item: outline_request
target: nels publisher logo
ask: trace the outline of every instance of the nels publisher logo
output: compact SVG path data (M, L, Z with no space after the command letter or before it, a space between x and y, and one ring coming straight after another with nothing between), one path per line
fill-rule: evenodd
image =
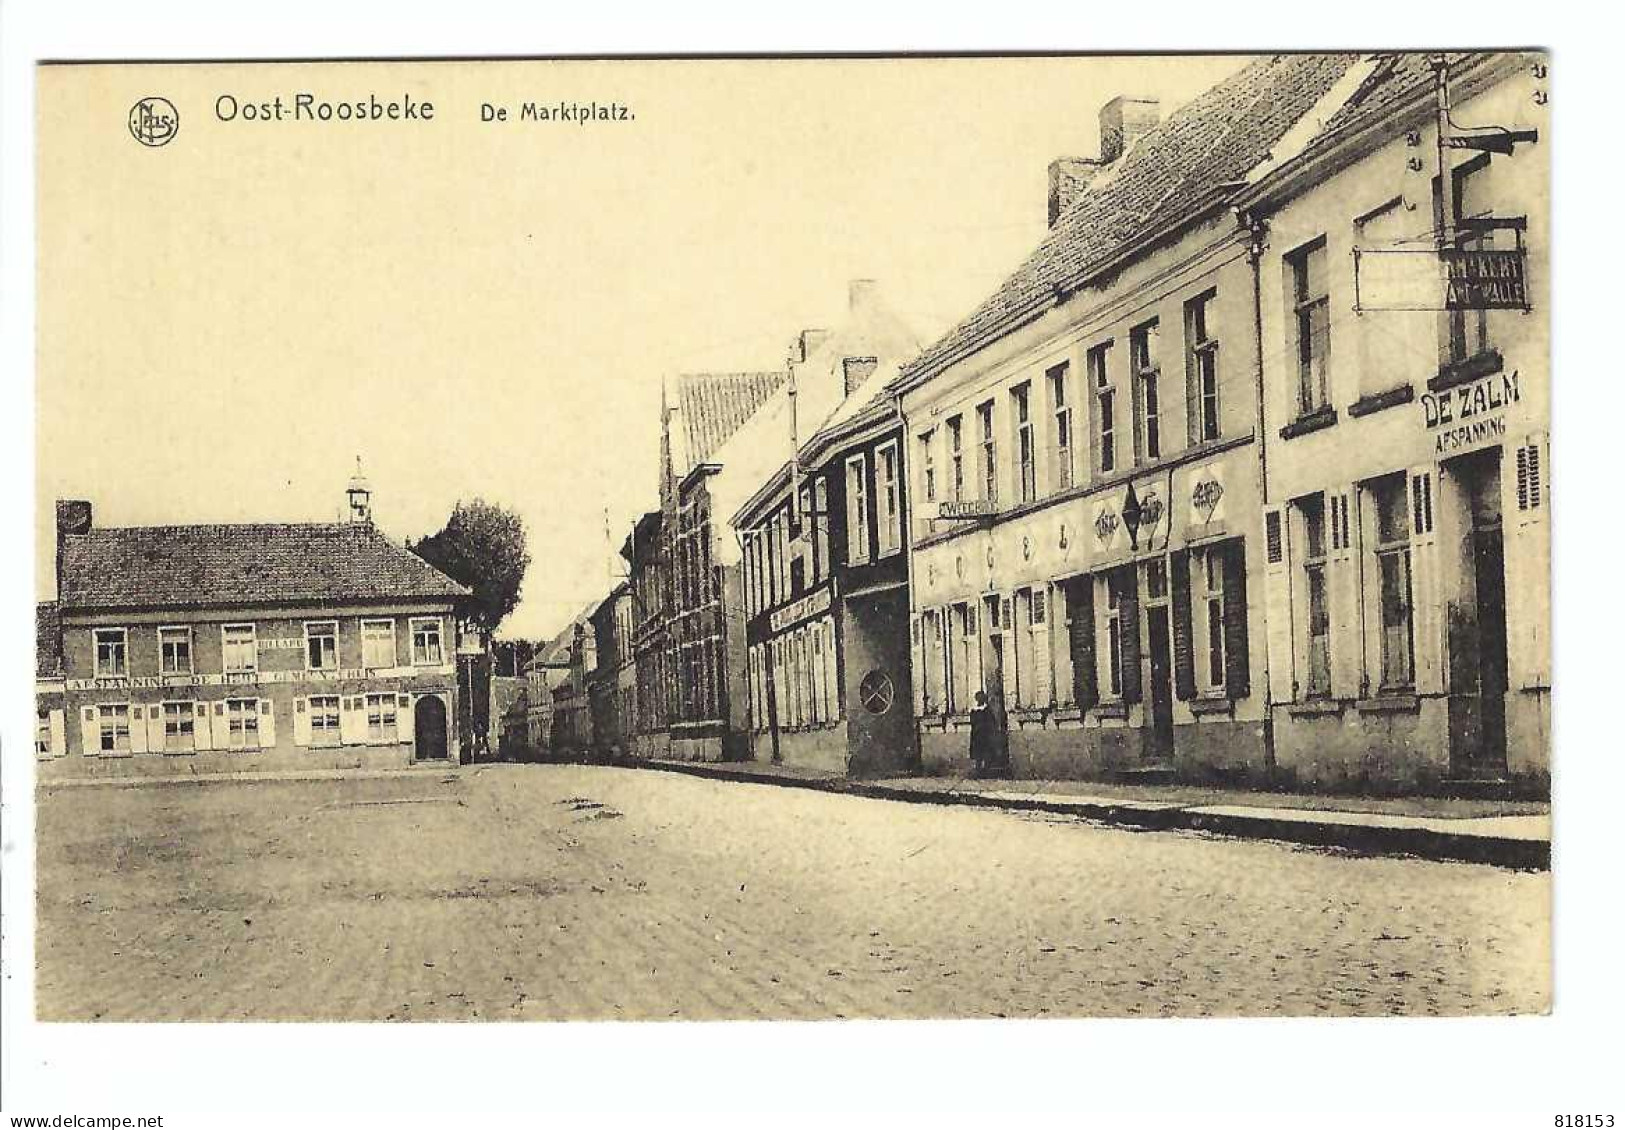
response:
M131 109L128 118L128 127L132 136L143 145L149 147L160 147L167 144L175 137L179 127L178 111L168 99L160 96L150 96L137 101Z

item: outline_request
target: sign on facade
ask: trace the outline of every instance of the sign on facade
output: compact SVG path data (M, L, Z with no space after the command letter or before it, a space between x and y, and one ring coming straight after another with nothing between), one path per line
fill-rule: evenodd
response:
M1519 372L1497 374L1436 393L1425 393L1419 398L1426 431L1435 432L1435 455L1449 454L1489 442L1499 442L1507 433L1507 409L1520 401Z

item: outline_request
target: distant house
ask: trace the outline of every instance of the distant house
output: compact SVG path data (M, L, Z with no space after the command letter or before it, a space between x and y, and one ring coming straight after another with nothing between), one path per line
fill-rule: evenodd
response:
M90 502L57 503L57 601L37 614L41 778L131 776L326 768L373 768L455 760L459 751L455 656L456 607L469 591L378 531L370 521L370 491L361 489L360 506L345 523L95 527Z

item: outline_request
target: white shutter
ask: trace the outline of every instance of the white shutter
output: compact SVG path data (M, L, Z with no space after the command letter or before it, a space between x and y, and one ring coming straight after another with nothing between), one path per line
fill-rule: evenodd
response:
M1049 611L1050 639L1054 665L1053 689L1055 701L1061 704L1071 704L1075 696L1070 641L1071 610L1067 597L1067 590L1063 584L1054 584L1050 590L1051 595Z
M63 709L53 709L49 711L50 751L51 757L60 757L64 755L66 750L65 725L65 717Z
M1051 609L1049 605L1049 590L1044 586L1036 586L1032 591L1029 599L1033 602L1029 609L1043 608L1042 622L1037 622L1035 616L1033 625L1031 655L1032 686L1029 691L1030 705L1041 708L1050 705L1053 701L1050 636Z
M294 697L293 702L293 730L294 742L297 747L307 747L311 745L312 735L311 716L309 706L309 700L305 697Z
M166 731L164 709L160 702L143 707L146 713L145 724L147 731L147 747L150 752L167 752Z
M1297 684L1294 662L1294 641L1296 637L1292 613L1292 567L1288 515L1282 506L1270 506L1263 510L1264 560L1264 593L1270 700L1276 703L1290 702L1296 698ZM1110 685L1103 681L1101 687Z
M81 751L84 756L98 756L100 751L100 730L96 706L84 706L80 712L80 725Z
M129 740L130 752L134 754L144 754L149 752L147 707L143 704L131 703L127 706L127 715L129 727Z
M206 702L196 702L194 706L193 739L194 750L205 751L212 749L210 704Z
M1332 697L1344 700L1358 698L1361 692L1360 680L1364 665L1364 640L1361 610L1361 547L1360 526L1354 508L1356 494L1352 485L1325 495L1325 527L1328 540L1327 591L1330 638L1330 668Z
M230 720L225 700L216 700L211 704L212 722L212 742L215 749L220 750L227 750L231 749L230 736Z
M922 621L920 615L916 614L911 617L910 627L912 679L915 717L919 718L925 715L925 673L922 644Z
M277 744L274 703L271 699L258 699L258 743L260 748L273 748Z
M365 744L367 733L367 722L364 697L344 695L340 697L340 731L341 743L347 745Z
M1447 626L1443 612L1439 539L1436 533L1439 493L1437 466L1426 465L1410 469L1407 480L1407 503L1410 528L1412 572L1412 617L1414 660L1414 689L1420 694L1438 694L1444 691L1444 661Z
M405 744L413 744L415 735L414 724L414 696L404 693L397 695L397 716L398 742Z
M1504 554L1506 578L1509 685L1515 688L1550 688L1550 629L1551 591L1548 459L1547 438L1536 434L1514 449L1511 467L1503 467Z

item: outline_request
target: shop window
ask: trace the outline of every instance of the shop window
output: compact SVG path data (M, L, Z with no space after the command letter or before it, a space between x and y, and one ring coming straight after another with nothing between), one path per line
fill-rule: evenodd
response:
M161 627L159 631L161 673L167 675L184 675L192 673L191 632L190 627Z
M1161 437L1159 335L1158 321L1153 319L1131 330L1130 338L1130 356L1136 412L1136 447L1138 456L1151 462L1161 458Z
M1218 343L1212 321L1215 292L1209 291L1188 301L1185 305L1188 393L1188 434L1193 443L1217 440L1220 434L1218 368Z
M336 746L341 744L340 727L340 700L338 696L313 696L308 699L311 733L311 745L316 746Z
M1309 698L1325 697L1331 694L1330 624L1326 553L1327 545L1324 500L1321 494L1313 494L1295 502L1304 530L1303 566L1306 598L1307 663L1304 693Z
M1051 445L1054 473L1052 491L1063 491L1073 486L1075 480L1072 414L1067 385L1070 367L1064 362L1047 370L1046 377L1052 421Z
M367 717L367 735L369 743L386 744L398 741L397 700L395 693L371 694L365 696L365 706Z
M94 629L95 672L96 678L118 678L128 676L127 653L127 630L123 628Z
M222 642L223 670L228 673L242 673L255 671L257 667L257 637L255 624L233 624L222 627Z
M189 702L166 702L161 705L164 725L164 749L169 752L177 752L191 750L194 745L194 725L196 716L193 703Z
M394 621L390 619L364 620L362 624L363 666L369 669L388 668L396 666L396 647Z
M259 747L259 704L257 699L227 699L224 704L227 721L227 745L229 749L253 749Z
M441 620L437 618L425 618L411 620L411 631L413 664L419 666L439 666L443 661L443 654L441 634Z
M1398 475L1375 481L1370 487L1376 512L1377 542L1374 552L1378 574L1381 630L1381 687L1385 690L1409 689L1414 679L1412 564L1404 476Z
M96 713L99 732L99 750L105 753L128 753L131 749L130 726L130 707L126 704L98 705Z
M1107 654L1108 696L1119 700L1123 694L1123 633L1124 627L1121 596L1117 586L1109 584L1104 617L1104 638Z
M1036 462L1034 428L1031 416L1031 383L1024 382L1011 389L1011 402L1015 428L1017 464L1017 493L1019 502L1030 502L1036 500Z
M1202 582L1200 605L1203 610L1206 651L1205 685L1210 691L1221 692L1226 684L1225 615L1224 561L1221 553L1215 548L1201 554L1199 575Z
M1115 392L1110 373L1110 352L1112 343L1108 341L1092 347L1086 355L1090 382L1095 391L1096 405L1095 451L1094 468L1097 473L1104 475L1112 473L1116 467Z
M1331 341L1326 240L1323 236L1287 255L1286 262L1290 275L1293 304L1293 348L1297 361L1298 383L1298 407L1301 415L1309 415L1329 406L1328 369Z
M331 670L338 668L338 626L336 621L305 623L307 666L309 670Z

